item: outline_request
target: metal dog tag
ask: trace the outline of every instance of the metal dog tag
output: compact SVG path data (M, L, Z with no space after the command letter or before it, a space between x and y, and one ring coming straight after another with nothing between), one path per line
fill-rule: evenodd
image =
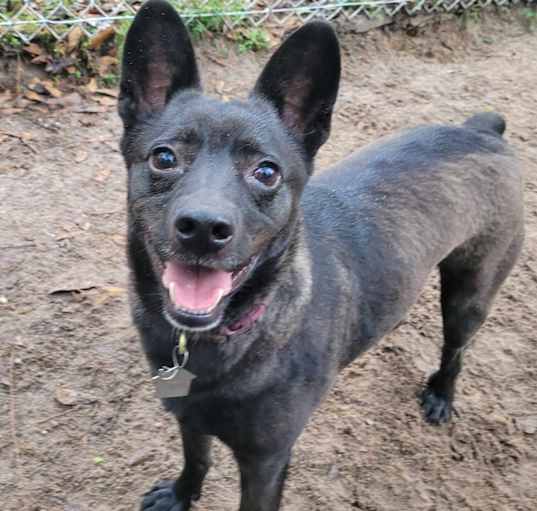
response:
M169 368L165 367L160 369L157 375L152 378L152 380L155 386L157 396L160 398L165 398L184 397L189 395L192 381L196 376L185 369L176 366L176 367Z
M184 397L189 395L192 380L196 378L195 375L184 368L188 362L189 354L187 347L187 341L185 333L181 332L177 347L176 345L172 352L173 367L170 368L166 366L159 369L157 374L152 379L155 386L157 396L160 398L167 398ZM178 355L184 356L180 364L179 362Z

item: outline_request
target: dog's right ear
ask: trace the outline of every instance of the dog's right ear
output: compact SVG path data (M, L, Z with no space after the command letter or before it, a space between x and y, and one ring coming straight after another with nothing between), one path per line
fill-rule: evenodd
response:
M124 46L119 101L119 113L126 127L133 125L137 120L149 114L161 111L174 93L184 89L201 88L194 50L187 30L180 17L171 5L161 0L151 0L142 6L136 16L128 32Z

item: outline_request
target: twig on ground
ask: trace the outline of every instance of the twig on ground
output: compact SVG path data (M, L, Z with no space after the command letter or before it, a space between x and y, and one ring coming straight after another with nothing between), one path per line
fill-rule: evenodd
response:
M35 154L38 154L38 151L27 141L20 135L3 130L0 130L0 134L1 134L8 137L14 138L18 140L26 147L32 152Z
M28 248L35 247L37 243L33 242L28 242L26 243L3 245L0 246L0 250L17 249Z
M17 434L16 411L16 398L15 394L16 390L15 385L15 349L12 345L10 356L10 388L9 392L10 396L10 402L9 406L10 412L10 419L11 441L13 448L13 458L14 472L16 475L18 464L18 445Z

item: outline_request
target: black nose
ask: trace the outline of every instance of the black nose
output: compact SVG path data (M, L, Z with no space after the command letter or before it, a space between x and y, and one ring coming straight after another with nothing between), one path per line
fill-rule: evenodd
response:
M183 247L199 255L203 255L207 253L216 252L224 248L232 239L234 230L231 222L221 216L204 211L183 211L178 214L175 221L175 226L178 239Z

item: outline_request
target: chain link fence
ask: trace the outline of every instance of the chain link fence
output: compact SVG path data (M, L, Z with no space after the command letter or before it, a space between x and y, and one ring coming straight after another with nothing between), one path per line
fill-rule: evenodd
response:
M260 26L267 23L278 25L284 25L294 20L305 22L314 18L329 20L342 17L347 20L393 16L399 13L410 15L439 12L454 12L490 6L511 6L525 4L537 4L537 0L360 0L356 1L332 0L176 0L172 2L178 9L186 21L191 23L195 20L218 18L225 29L232 29L238 25ZM89 0L85 1L67 0L0 0L0 40L7 35L14 35L26 44L40 34L48 33L57 40L63 40L74 27L80 27L84 34L90 36L114 23L132 19L142 2L138 0Z

